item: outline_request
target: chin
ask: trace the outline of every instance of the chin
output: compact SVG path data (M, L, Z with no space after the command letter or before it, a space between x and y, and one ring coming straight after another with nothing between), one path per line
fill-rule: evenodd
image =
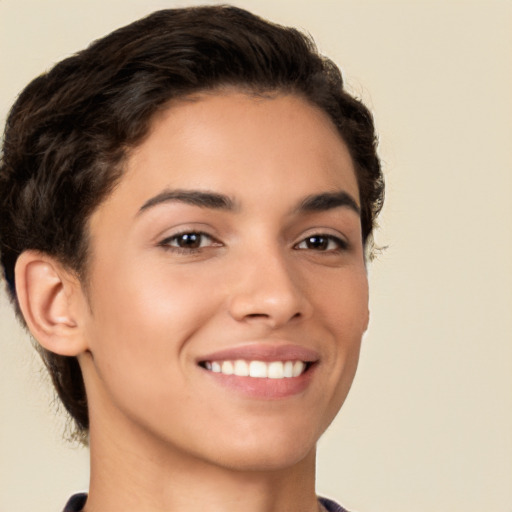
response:
M295 446L266 449L262 448L256 449L249 449L235 453L224 453L220 465L234 471L243 472L274 472L289 469L311 459L314 465L316 449L316 445L309 446L293 444Z
M220 465L239 472L248 471L253 472L264 471L277 471L286 469L297 465L311 457L314 463L316 448L316 443L321 433L312 428L308 434L308 429L291 429L273 430L269 428L264 434L253 431L251 436L233 432L224 443L217 442L209 460L217 460Z

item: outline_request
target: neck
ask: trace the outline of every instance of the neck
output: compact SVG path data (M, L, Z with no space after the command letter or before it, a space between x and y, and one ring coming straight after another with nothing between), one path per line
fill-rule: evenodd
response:
M122 510L126 512L182 512L206 508L210 512L275 512L280 511L315 512L319 510L315 492L315 451L313 450L304 458L291 466L280 468L233 468L220 466L179 451L161 442L157 443L148 435L139 431L128 432L105 428L98 428L91 420L91 476L89 496L84 512L95 512L107 510Z

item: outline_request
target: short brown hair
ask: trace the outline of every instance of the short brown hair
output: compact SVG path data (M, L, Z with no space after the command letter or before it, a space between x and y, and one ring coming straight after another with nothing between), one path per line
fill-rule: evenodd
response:
M362 233L365 246L369 245L376 218L382 206L384 185L376 147L377 143L372 116L366 107L344 89L341 73L333 62L319 54L312 40L295 29L272 24L244 10L228 6L212 6L158 11L112 33L73 56L64 60L29 84L13 106L7 121L0 165L0 243L1 261L9 293L16 306L14 269L17 258L26 249L38 250L56 258L84 279L87 268L87 221L93 211L107 196L122 174L122 165L128 149L138 145L147 133L155 113L171 100L198 92L233 86L259 93L279 91L300 95L326 112L335 124L348 147L355 166L360 193ZM78 433L85 435L88 430L87 400L81 372L76 358L61 356L39 348L63 404L75 421Z

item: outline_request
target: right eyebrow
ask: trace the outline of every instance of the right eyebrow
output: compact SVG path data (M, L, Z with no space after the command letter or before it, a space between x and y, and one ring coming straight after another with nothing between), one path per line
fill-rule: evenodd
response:
M227 195L212 192L197 190L171 189L166 189L155 196L147 200L139 209L138 214L157 205L168 202L177 201L204 208L233 211L235 207L234 201Z
M317 212L326 211L341 207L346 207L353 211L358 215L360 215L360 208L353 196L341 189L340 191L323 193L315 195L308 196L299 204L298 211L311 212Z

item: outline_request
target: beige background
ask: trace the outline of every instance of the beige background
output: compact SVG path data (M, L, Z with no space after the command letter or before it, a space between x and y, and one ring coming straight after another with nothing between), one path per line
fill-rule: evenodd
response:
M314 35L322 51L340 63L352 90L363 97L374 111L381 138L381 152L387 176L387 201L377 242L390 248L370 267L372 323L364 343L360 368L352 393L338 419L319 444L318 492L341 500L346 507L361 512L512 512L512 200L512 2L504 0L414 1L360 0L322 1L236 0L236 4L283 23L305 28ZM62 420L55 416L49 388L25 334L18 327L3 295L0 301L0 512L58 512L70 493L87 487L87 452L61 442ZM195 3L157 0L0 0L0 116L3 120L18 91L37 74L93 39L156 9Z

